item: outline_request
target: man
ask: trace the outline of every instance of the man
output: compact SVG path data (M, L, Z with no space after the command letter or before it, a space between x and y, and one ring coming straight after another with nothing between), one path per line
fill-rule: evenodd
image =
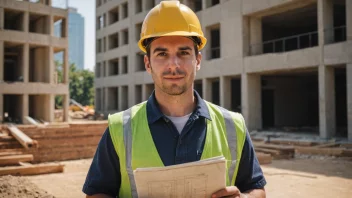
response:
M155 89L148 101L134 106L127 110L109 116L109 126L106 130L99 144L82 191L89 197L136 197L136 188L134 182L133 170L140 167L157 167L185 163L222 155L227 159L227 187L214 193L212 197L232 197L265 198L265 192L264 187L266 182L260 167L242 116L237 113L230 112L222 108L203 100L193 88L196 73L200 68L202 56L199 52L206 44L206 39L203 34L198 18L192 10L176 1L163 1L149 12L144 21L139 44L140 49L146 53L144 60L146 70L153 78Z

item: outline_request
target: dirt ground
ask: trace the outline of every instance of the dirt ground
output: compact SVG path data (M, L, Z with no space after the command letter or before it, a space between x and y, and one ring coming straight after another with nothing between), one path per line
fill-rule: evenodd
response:
M276 160L271 164L262 166L266 178L268 183L266 189L268 198L313 198L330 197L349 198L352 194L352 159L340 159L324 157L313 157L301 156L291 160ZM66 165L64 173L24 177L43 190L54 196L59 198L68 197L76 198L77 197L85 197L81 190L92 159L85 159L83 160L70 161L62 162Z

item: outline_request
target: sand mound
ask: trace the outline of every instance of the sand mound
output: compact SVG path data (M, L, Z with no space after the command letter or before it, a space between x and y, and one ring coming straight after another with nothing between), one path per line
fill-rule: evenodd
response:
M8 176L3 176L1 177L0 178L0 198L54 198L54 196L39 188L34 184L32 183L27 179L22 177Z

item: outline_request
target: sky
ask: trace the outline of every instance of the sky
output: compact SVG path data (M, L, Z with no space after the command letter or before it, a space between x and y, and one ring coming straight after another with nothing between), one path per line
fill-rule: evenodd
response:
M95 50L95 4L94 0L68 0L69 7L72 7L77 8L77 12L83 16L85 21L85 31L84 29L85 35L85 44L84 63L85 63L84 68L93 71L95 64L95 55L96 57Z

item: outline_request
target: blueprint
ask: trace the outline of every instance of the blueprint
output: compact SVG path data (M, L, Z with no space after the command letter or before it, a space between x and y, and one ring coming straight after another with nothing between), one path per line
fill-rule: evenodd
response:
M211 197L211 194L226 187L226 161L224 157L217 157L199 161L166 167L148 168L137 168L134 172L135 181L139 198L205 198Z

